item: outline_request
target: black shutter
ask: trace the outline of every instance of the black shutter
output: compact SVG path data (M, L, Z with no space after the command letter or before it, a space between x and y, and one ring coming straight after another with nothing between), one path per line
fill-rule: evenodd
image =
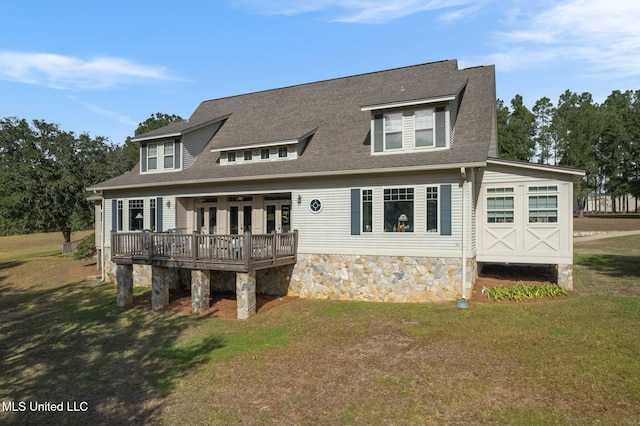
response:
M156 232L163 232L163 197L157 197L156 202L156 213L157 217L156 222Z
M112 199L112 222L111 231L117 231L117 220L118 216L117 205L117 201L116 199Z
M145 144L141 146L140 162L140 166L141 172L146 172L147 170L147 145Z
M181 163L181 145L180 141L175 141L174 146L174 167L179 170Z
M440 190L440 206L441 228L441 235L452 235L452 203L451 196L452 192L451 187L452 189L451 183L446 185L441 185Z
M383 152L384 123L383 117L382 113L374 116L374 152Z
M356 188L351 189L351 235L360 235L360 189Z
M446 146L445 115L445 108L441 107L437 107L435 112L436 116L436 147L444 147Z

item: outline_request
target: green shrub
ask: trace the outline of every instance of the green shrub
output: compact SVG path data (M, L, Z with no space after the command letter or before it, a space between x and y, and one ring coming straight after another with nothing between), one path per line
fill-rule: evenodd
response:
M563 288L556 284L550 284L534 285L536 284L526 285L521 281L514 286L510 288L503 287L483 288L483 292L491 301L506 300L517 301L536 298L566 296L569 294Z
M96 254L95 241L95 233L92 233L81 240L81 241L78 245L74 254L74 259L86 259L91 257Z

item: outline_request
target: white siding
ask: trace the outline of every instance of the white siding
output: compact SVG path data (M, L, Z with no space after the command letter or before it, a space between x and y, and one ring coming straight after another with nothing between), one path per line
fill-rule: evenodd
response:
M573 264L573 184L570 178L557 173L502 167L492 167L484 172L478 203L477 225L481 231L478 236L478 261L485 262L533 263L548 264ZM529 223L528 210L529 195L534 195L528 191L531 186L557 186L558 206L558 223ZM487 188L508 187L514 189L514 223L487 223L486 204Z

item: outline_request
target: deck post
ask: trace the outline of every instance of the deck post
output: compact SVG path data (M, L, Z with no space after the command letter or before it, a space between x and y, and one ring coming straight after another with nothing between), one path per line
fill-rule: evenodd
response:
M252 253L251 235L251 231L245 231L244 235L243 250L243 256L245 263L245 268L248 272L249 268L250 270Z
M294 231L294 263L297 263L297 259L298 243L298 231L296 228Z
M168 271L167 268L152 265L152 310L158 310L164 308L169 304L169 281L166 276Z
M237 310L237 319L246 319L256 314L256 270L251 270L247 272L236 272L236 288Z
M133 305L133 265L119 264L116 267L117 296L117 305L121 307L127 307Z
M278 248L277 239L279 234L275 233L273 234L272 235L272 265L275 264L277 257L277 246Z
M191 313L197 315L202 314L209 306L210 284L210 277L211 271L207 270L191 270L191 284L192 306Z
M198 253L198 244L197 235L198 235L196 231L193 231L192 236L192 246L191 250L192 252L193 266L195 267L197 263Z

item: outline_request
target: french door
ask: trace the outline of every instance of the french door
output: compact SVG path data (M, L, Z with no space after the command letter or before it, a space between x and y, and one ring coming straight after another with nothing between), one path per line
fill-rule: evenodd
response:
M217 234L217 207L213 205L200 205L196 207L196 217L197 231L201 234Z
M242 234L247 231L252 231L252 206L249 204L231 204L228 206L229 216L229 234Z
M265 203L265 227L266 233L286 233L291 231L291 205L289 201L285 202L269 202Z

